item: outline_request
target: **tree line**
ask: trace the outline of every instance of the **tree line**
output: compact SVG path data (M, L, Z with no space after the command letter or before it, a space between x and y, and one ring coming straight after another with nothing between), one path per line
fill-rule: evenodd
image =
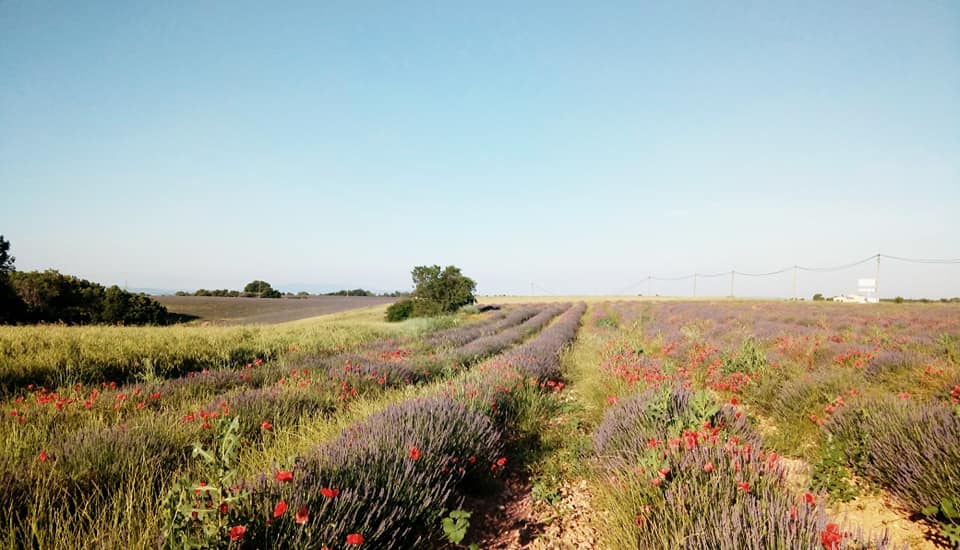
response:
M131 325L166 324L171 319L165 307L145 294L128 292L115 285L108 288L97 283L69 275L62 274L55 270L20 272L15 269L15 257L10 254L10 242L0 235L0 323L7 324L36 323L42 322L76 324L118 324Z

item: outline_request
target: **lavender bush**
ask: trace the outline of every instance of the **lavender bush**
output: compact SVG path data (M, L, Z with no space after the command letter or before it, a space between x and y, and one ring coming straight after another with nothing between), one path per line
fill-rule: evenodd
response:
M740 441L759 447L759 437L745 416L737 416L734 408L729 405L720 406L705 392L695 391L678 386L653 387L642 393L618 402L607 410L603 420L594 433L594 449L599 456L611 464L621 464L633 461L647 454L652 445L671 440L679 441L687 434L694 434L694 443L700 441L701 437L716 438L726 441L730 437L736 437ZM701 430L707 430L710 434L701 436Z
M496 354L523 340L527 336L540 330L554 318L568 308L566 304L549 306L518 326L512 327L495 334L481 337L453 350L451 354L454 359L461 363L474 363L482 359Z
M457 347L462 346L480 337L490 335L518 325L536 315L542 308L538 306L526 306L506 311L499 311L486 322L440 331L425 338L424 342L428 345L436 347Z
M457 497L464 484L496 468L501 449L499 433L486 416L469 410L462 404L446 398L427 398L408 401L391 407L347 429L335 440L321 446L298 462L291 471L292 483L278 482L272 472L246 484L254 493L250 504L235 512L235 521L247 526L245 547L341 547L349 534L361 534L366 545L373 548L412 547L441 539L439 518L442 508L458 505ZM289 504L289 513L276 518L271 514L281 500ZM309 518L298 524L295 512Z
M928 506L939 506L943 500L957 499L960 494L960 418L948 407L939 403L925 403L902 399L895 396L888 396L881 398L863 399L852 402L836 412L824 427L843 447L852 466L870 480L882 486L913 512L919 513Z
M701 445L689 450L668 450L660 468L636 474L622 473L622 495L634 505L638 548L680 548L692 550L764 550L772 548L797 550L882 549L893 548L885 536L872 540L856 532L851 533L830 521L818 503L819 495L806 498L793 494L786 486L784 469L775 455L748 451L742 446Z
M555 322L545 329L536 337L505 354L503 360L513 364L520 369L527 375L541 381L558 376L560 369L560 355L564 348L572 342L579 328L581 319L586 309L586 305L581 303L567 309Z

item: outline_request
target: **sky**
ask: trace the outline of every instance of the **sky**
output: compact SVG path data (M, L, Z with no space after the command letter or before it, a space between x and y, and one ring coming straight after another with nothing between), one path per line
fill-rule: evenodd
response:
M104 283L156 289L237 288L258 277L283 290L337 288L408 289L413 265L458 265L487 294L692 294L692 280L646 286L646 277L843 264L880 253L917 258L960 258L960 3L954 1L774 2L366 2L61 2L0 0L0 233L10 240L19 271L51 268ZM882 296L960 296L960 266L884 261L879 271ZM798 275L798 294L853 292L860 277L875 277L874 262L848 271ZM792 273L766 279L737 279L736 295L792 296ZM698 294L729 294L729 277L698 281Z

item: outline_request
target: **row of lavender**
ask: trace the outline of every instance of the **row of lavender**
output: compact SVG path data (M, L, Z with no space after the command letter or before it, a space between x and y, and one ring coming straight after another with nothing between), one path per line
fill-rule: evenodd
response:
M667 548L736 550L777 548L802 550L892 548L886 537L870 540L831 521L824 512L821 495L795 493L787 483L787 470L777 453L764 450L761 438L740 411L730 405L718 406L709 395L677 385L664 384L620 401L609 409L594 436L594 445L600 464L611 480L611 490L633 518L638 548Z
M292 353L276 365L256 361L239 370L201 372L175 379L127 386L75 387L59 393L39 388L17 399L5 420L14 431L17 446L0 456L0 495L8 505L0 515L3 525L17 524L27 520L35 503L47 492L56 491L70 507L82 508L111 498L137 476L149 478L160 488L171 473L189 461L192 443L212 444L219 420L227 417L238 420L238 434L248 446L270 441L274 432L296 429L303 418L332 414L350 399L379 392L398 380L412 384L426 378L397 376L393 370L403 370L406 363L416 360L394 342L370 346L368 355L380 359L381 377L391 376L390 385L353 376L329 376L330 365ZM514 331L513 341L531 333L540 325L526 325L522 332ZM534 317L528 313L511 317L512 310L505 318ZM489 321L482 323L503 328L504 324Z
M620 306L644 313L642 347L623 352L624 343L615 344L621 350L610 363L610 371L628 384L643 384L676 376L729 397L775 428L768 435L778 450L808 460L812 466L811 489L828 492L832 501L850 501L866 488L883 488L913 519L926 517L938 524L930 536L934 544L960 546L960 451L960 310L953 306L911 306L883 305L868 309L839 305L756 303L679 303Z
M502 415L506 410L516 414L529 390L541 391L538 376L553 377L559 375L560 353L574 340L585 305L568 307L554 323L510 353L481 365L478 373L449 386L442 396L417 398L394 405L346 429L336 440L326 443L297 459L289 470L277 469L229 490L218 500L209 502L215 507L235 497L225 509L226 522L217 523L229 531L216 533L246 547L336 547L361 543L377 548L438 546L443 537L440 520L443 510L460 506L463 496L475 490L491 474L495 475L505 466L502 444L504 429L511 419ZM180 543L203 533L201 522L181 517ZM195 504L202 508L203 496Z

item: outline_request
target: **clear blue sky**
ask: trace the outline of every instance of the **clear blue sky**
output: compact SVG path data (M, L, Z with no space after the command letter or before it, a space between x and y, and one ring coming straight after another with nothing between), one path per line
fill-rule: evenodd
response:
M556 292L579 293L645 292L644 277L729 270L760 271L796 264L830 266L879 252L920 257L960 257L960 2L599 2L59 2L0 0L0 232L11 241L19 270L54 268L98 281L156 288L238 287L257 277L283 288L296 283L388 289L408 287L412 265L457 264L488 293ZM960 266L890 265L880 275L887 295L960 295ZM800 293L853 291L856 277L871 275L870 268L800 281ZM741 294L790 294L788 278L739 288ZM663 293L690 292L687 282L653 289ZM727 293L723 280L701 286L700 292Z

